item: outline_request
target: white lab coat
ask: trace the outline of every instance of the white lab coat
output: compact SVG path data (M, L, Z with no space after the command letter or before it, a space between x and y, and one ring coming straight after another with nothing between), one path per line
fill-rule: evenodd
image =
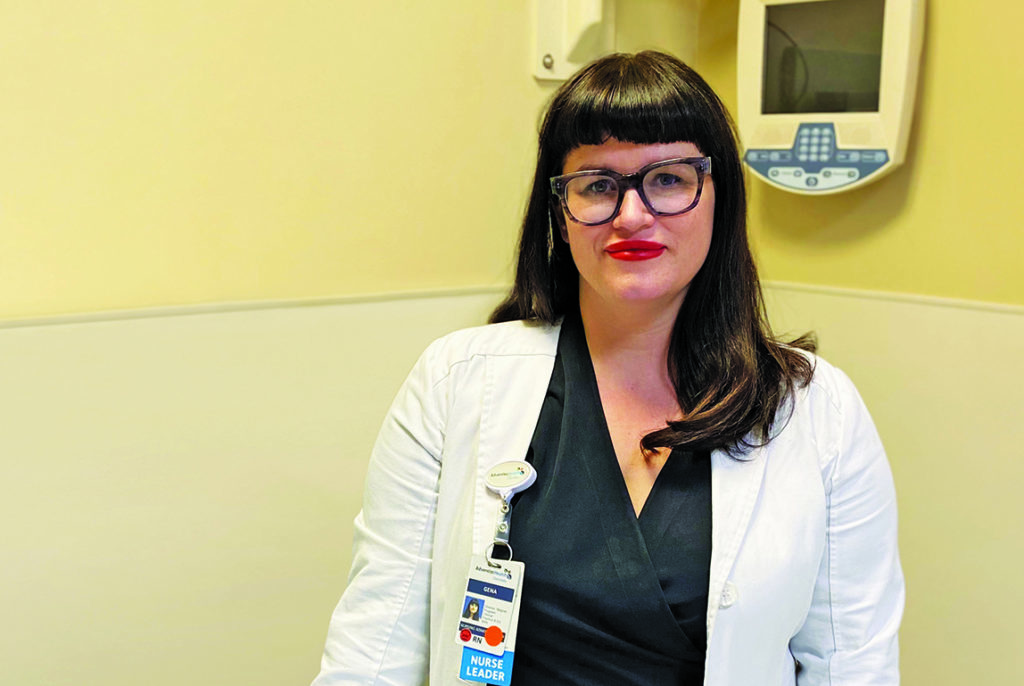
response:
M707 618L708 644L704 683L709 686L886 685L898 684L898 629L905 600L897 547L895 494L888 462L868 413L848 377L818 358L814 379L781 414L775 439L738 460L721 451L712 452L712 550ZM428 347L400 390L384 422L371 457L362 510L356 520L354 559L348 586L332 617L321 670L313 686L349 684L419 685L456 686L461 647L455 641L470 555L483 553L493 536L500 500L485 488L483 477L493 464L525 457L549 381L556 352L559 327L513 322L455 332ZM799 677L794 677L794 658L804 665Z

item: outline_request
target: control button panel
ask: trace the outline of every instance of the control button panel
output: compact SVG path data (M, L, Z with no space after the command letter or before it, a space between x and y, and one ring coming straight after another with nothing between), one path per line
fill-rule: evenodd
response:
M827 124L800 124L791 149L753 149L746 151L745 160L752 170L770 182L783 187L806 192L818 192L834 190L851 184L876 172L890 161L888 153L884 150L841 149L837 146L834 125Z
M860 174L856 168L835 167L826 168L816 173L809 173L800 167L788 167L776 166L769 169L768 177L772 182L789 188L814 191L829 190L842 187L850 184L860 178Z

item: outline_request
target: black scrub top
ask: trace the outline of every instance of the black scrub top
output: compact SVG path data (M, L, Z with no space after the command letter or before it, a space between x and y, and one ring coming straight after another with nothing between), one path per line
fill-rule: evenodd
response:
M709 454L673 451L658 477L639 517L635 515L611 442L579 313L572 313L563 324L552 376L527 457L539 474L535 484L516 498L512 511L510 539L515 559L526 563L512 677L512 686L537 686L575 684L619 686L702 685L706 644L706 616L711 548L711 472Z

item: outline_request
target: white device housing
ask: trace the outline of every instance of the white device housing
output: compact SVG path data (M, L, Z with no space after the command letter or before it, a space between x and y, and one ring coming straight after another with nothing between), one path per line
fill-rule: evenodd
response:
M535 78L546 81L559 81L567 79L587 63L614 50L615 40L615 3L611 0L533 0L534 25L533 73Z
M755 175L774 186L793 192L816 195L839 192L865 185L887 174L903 162L912 118L924 28L924 0L741 0L739 17L737 71L739 133L746 148L744 160ZM883 17L882 26L864 30L856 13L874 12ZM788 75L796 82L803 71L803 91L798 95L784 93ZM769 56L769 31L788 44L780 58L777 42ZM812 102L805 101L812 79L826 86L820 91L811 91ZM769 20L795 16L788 30ZM829 23L818 21L830 11ZM850 89L828 92L828 86ZM874 41L874 47L864 51L864 44ZM828 3L834 7L808 7Z

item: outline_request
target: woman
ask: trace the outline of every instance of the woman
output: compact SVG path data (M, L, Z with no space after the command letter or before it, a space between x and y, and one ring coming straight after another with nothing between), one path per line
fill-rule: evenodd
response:
M318 684L421 684L457 684L463 647L456 640L470 560L491 544L503 501L483 483L489 468L504 461L527 459L537 472L536 484L518 496L511 513L511 550L525 564L512 684L897 684L897 632L903 604L903 585L896 546L895 496L886 458L867 412L848 378L812 354L807 339L781 345L770 336L746 235L743 176L731 120L719 99L697 74L668 54L648 53L605 57L582 70L556 92L541 129L537 169L521 235L515 285L487 327L458 332L432 344L408 378L384 423L371 462L363 510L357 520L351 581L333 617Z

